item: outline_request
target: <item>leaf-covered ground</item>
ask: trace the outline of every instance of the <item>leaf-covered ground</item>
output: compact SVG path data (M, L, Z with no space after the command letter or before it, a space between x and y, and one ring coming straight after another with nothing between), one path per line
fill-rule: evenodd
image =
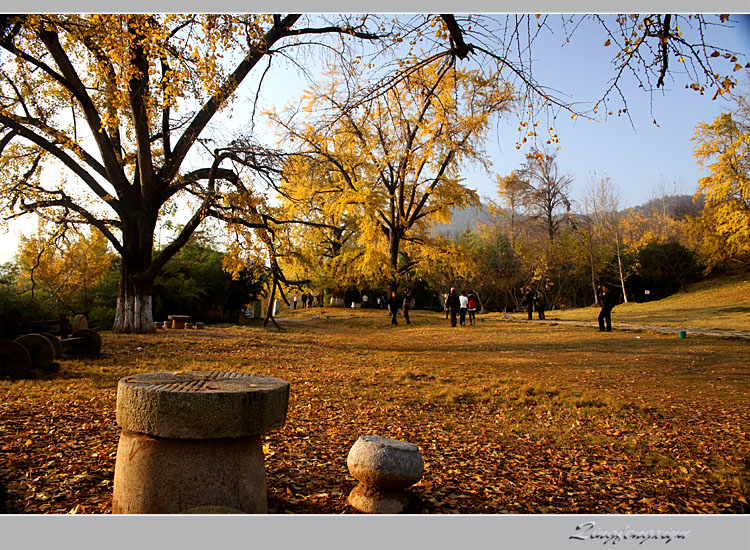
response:
M5 488L7 513L110 513L118 428L114 419L117 380L137 372L181 370L232 370L277 376L292 383L286 426L264 437L270 512L278 513L354 513L345 500L355 483L346 468L347 453L359 435L374 434L419 444L427 467L423 480L411 489L411 513L747 513L750 459L748 343L738 341L616 331L607 335L585 328L502 321L498 316L469 327L450 328L439 313L415 312L412 326L391 327L385 312L330 310L298 312L283 332L256 326L210 328L202 331L164 331L146 336L104 334L104 355L96 360L62 360L60 372L26 381L0 381L0 482Z

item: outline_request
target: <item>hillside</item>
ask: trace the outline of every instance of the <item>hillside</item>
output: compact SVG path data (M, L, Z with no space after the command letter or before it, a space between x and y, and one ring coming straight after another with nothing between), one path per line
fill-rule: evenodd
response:
M750 273L726 278L706 280L690 285L686 289L664 299L652 302L619 304L614 310L612 316L614 323L623 322L662 326L738 330L750 330ZM576 320L596 320L598 309L590 307L576 309L548 312L547 319Z
M468 230L472 231L476 229L479 223L487 224L491 222L492 218L487 205L481 203L478 207L460 208L455 208L452 213L451 224L434 224L433 228L436 234L443 235L449 237L455 237Z

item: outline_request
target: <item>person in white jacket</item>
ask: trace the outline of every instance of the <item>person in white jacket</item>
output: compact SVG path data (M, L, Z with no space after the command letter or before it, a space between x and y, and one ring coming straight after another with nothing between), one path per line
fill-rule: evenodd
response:
M464 326L465 324L466 315L468 307L468 298L465 291L461 291L459 298L459 322L460 326Z

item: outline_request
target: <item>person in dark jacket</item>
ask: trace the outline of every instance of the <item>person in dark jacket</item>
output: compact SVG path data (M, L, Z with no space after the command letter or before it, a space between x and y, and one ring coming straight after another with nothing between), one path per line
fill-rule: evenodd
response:
M387 302L387 306L392 317L391 325L397 325L397 318L398 312L400 305L398 297L396 291L394 290L389 298Z
M528 316L528 320L532 320L532 317L534 304L535 292L530 288L528 288L521 305L525 306Z
M538 319L542 320L545 319L546 301L544 294L540 291L538 291L534 299L534 303L538 314Z
M611 316L611 312L617 303L616 294L606 285L602 285L598 287L598 297L601 310L598 316L599 331L612 332Z
M407 290L404 297L402 307L403 315L406 323L410 325L409 311L412 306L412 302L413 298L410 290Z
M456 293L455 288L451 288L446 301L446 308L449 313L450 317L451 327L456 327L457 323L457 314L460 308L460 301L458 296Z

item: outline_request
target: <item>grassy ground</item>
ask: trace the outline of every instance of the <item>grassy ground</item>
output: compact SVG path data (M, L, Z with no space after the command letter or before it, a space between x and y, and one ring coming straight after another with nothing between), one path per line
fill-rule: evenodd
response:
M346 455L359 435L376 434L419 444L427 466L423 480L411 490L410 512L421 513L747 513L750 463L748 343L704 337L683 340L665 335L619 331L603 334L589 328L518 323L489 318L473 327L450 327L441 314L416 311L411 326L390 327L386 313L372 310L321 309L293 312L284 332L258 326L211 327L203 331L167 331L141 336L104 334L104 355L97 360L64 360L60 373L19 382L0 381L0 481L8 488L8 511L23 513L109 513L118 430L114 418L117 379L137 372L187 370L227 370L279 376L292 383L287 425L264 438L271 513L352 513L345 500L355 483L346 469Z
M619 322L681 328L695 328L741 330L750 331L750 274L717 280L708 280L689 286L684 290L664 299L652 302L619 304L612 312L613 324ZM547 319L587 321L596 321L599 309L592 307L548 312ZM514 318L522 318L525 314L514 314Z

